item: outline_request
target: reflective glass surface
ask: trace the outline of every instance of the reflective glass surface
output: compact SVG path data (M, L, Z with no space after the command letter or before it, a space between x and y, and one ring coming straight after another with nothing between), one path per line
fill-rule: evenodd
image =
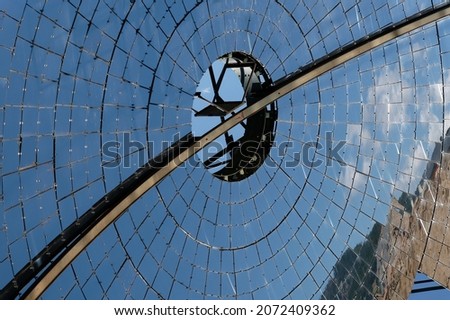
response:
M375 48L317 77L277 101L278 114L273 145L263 166L248 178L232 183L214 177L195 156L147 192L85 249L42 295L44 299L345 299L407 298L418 268L447 287L450 267L449 194L450 187L448 131L450 118L450 18L442 18ZM199 82L213 62L229 52L243 52L257 59L275 81L374 33L424 11L440 8L446 1L287 1L186 1L63 0L59 1L19 0L0 3L0 288L4 287L45 246L101 198L174 141L192 131L192 105Z

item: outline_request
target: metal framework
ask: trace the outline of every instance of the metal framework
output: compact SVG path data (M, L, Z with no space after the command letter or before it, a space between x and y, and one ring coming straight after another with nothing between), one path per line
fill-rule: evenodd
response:
M434 280L430 279L426 279L424 280L418 280L414 281L414 287L411 291L411 295L412 294L435 291L440 290L445 290L446 288L442 286L437 284ZM423 286L418 288L417 286Z
M274 138L274 130L276 126L277 114L276 102L266 107L239 124L245 129L242 136L235 137L228 132L224 133L226 147L202 162L207 170L215 170L210 172L217 178L227 181L234 182L242 180L253 174L263 163L270 151ZM263 91L272 85L272 81L263 66L251 56L241 52L232 52L220 58L224 64L217 81L211 65L208 70L214 94L212 101L202 98L200 91L194 95L210 104L196 113L194 117L220 117L221 122L227 121L227 117L234 115L238 110L253 102ZM243 88L243 97L238 101L225 101L220 95L221 86L227 70L234 72Z
M273 86L262 91L261 96L257 97L255 102L200 137L195 137L189 134L175 143L138 170L131 176L102 198L90 209L53 240L26 265L15 276L0 292L0 299L16 299L26 287L26 292L19 297L26 299L37 299L74 259L103 231L148 190L157 184L180 165L210 143L244 120L254 115L268 105L311 80L356 57L387 42L423 26L436 21L450 14L450 4L446 5L422 12L398 24L392 25L369 36L340 49L321 59L303 67L292 73L274 82Z

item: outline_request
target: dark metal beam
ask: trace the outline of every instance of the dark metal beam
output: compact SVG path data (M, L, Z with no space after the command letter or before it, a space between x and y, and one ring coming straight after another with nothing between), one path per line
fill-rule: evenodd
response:
M411 292L411 294L427 292L439 290L448 290L448 289L442 286L433 286L431 287L427 287L423 288L413 289Z
M424 280L414 281L414 285L426 283L435 282L431 279L428 279Z

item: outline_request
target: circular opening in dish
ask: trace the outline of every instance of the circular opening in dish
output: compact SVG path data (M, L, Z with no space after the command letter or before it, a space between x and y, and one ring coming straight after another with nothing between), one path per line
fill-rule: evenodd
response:
M194 97L192 120L192 131L194 136L201 136L255 102L265 89L271 86L272 82L264 68L256 59L249 55L241 52L233 52L219 58L210 66L201 79ZM273 142L277 115L277 108L274 102L227 131L217 139L204 148L198 155L206 169L217 178L230 182L242 180L254 173L261 166L268 155Z

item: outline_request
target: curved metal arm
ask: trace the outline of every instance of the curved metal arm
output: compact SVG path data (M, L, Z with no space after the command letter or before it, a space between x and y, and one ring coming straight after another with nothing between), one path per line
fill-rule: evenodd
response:
M398 37L432 22L436 21L450 14L450 3L446 5L425 11L398 24L390 26L366 38L351 44L280 79L275 84L264 91L261 97L257 97L254 103L234 115L199 138L188 135L181 139L132 175L100 200L90 209L53 240L0 291L0 299L12 299L17 298L24 288L30 285L22 297L26 299L37 299L61 273L91 242L137 200L146 192L197 152L241 122L259 111L266 106L311 80L359 55Z

